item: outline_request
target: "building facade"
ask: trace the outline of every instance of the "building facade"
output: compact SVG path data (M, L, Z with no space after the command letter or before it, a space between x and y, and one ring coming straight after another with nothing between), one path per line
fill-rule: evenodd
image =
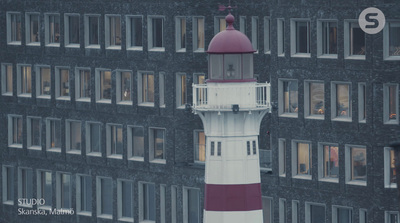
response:
M185 107L192 102L192 83L202 83L208 78L207 47L213 36L225 27L225 12L218 12L218 1L106 1L102 0L80 1L0 1L0 49L1 77L0 182L0 222L202 222L204 189L205 136L200 118ZM254 71L260 83L271 82L272 113L265 116L261 125L259 145L264 222L351 222L370 223L399 221L393 154L387 145L399 136L400 33L400 3L396 0L358 0L350 1L284 0L260 1L232 2L239 7L232 12L236 19L234 26L248 36L257 52L254 56ZM358 26L357 19L362 10L373 6L379 8L387 16L384 31L374 35L365 34ZM43 198L37 206L30 198ZM54 209L69 212L57 214Z

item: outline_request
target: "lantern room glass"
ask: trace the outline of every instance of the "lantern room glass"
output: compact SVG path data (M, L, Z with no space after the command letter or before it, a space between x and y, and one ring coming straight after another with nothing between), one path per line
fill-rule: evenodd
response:
M247 53L249 54L210 54L209 61L210 67L210 80L233 80L252 79L254 70L253 69L253 54Z

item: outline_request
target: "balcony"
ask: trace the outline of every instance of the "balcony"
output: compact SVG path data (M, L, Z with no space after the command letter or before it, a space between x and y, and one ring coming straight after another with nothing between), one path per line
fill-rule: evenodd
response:
M239 105L240 111L270 110L270 83L261 83L249 82L245 83L241 82L242 83L218 83L196 84L193 85L193 109L200 111L232 111L232 105Z

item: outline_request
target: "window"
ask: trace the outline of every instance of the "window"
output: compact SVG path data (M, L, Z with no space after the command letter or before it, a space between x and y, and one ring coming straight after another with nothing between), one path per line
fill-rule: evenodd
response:
M204 131L200 130L195 130L194 133L194 143L195 141L194 148L195 148L194 155L194 161L197 162L205 162L206 152L205 144L206 142Z
M324 95L324 83L315 82L311 82L307 81L305 84L305 111L306 117L313 118L319 118L323 119L324 117L325 112Z
M162 185L164 184L160 185L160 221L161 223L165 223L166 221L166 185Z
M150 183L145 183L139 182L139 221L144 221L155 222L156 218L156 212L155 193L155 185Z
M46 126L46 138L47 150L61 152L61 120L57 119L47 119Z
M11 64L1 64L1 78L2 86L1 84L2 91L2 95L7 95L12 96L13 94L13 65Z
M271 150L267 150L259 148L259 157L260 169L263 170L272 170L272 155Z
M10 44L20 45L21 43L21 31L21 14L16 12L7 12L7 43Z
M18 171L18 198L25 199L32 199L33 193L33 173L32 169L26 168L19 168ZM32 207L32 203L31 202L27 203L23 202L18 202L18 205L21 206Z
M214 33L215 35L222 31L226 30L226 22L225 17L220 16L216 16L215 18L214 16Z
M60 15L58 14L49 14L45 15L45 37L46 45L49 46L60 46Z
M176 37L176 51L179 52L186 52L186 18L184 17L176 17L175 21Z
M80 154L82 141L81 138L81 121L67 120L66 123L66 148L67 152Z
M397 211L385 211L385 223L399 223L399 212Z
M385 27L384 30L384 58L387 60L399 60L400 58L400 22L398 21L396 22L387 22Z
M240 32L241 32L246 35L246 26L247 28L246 23L246 18L247 20L246 16L240 16L239 19L240 19L239 24L240 22L240 29L239 27Z
M133 183L130 181L122 180L118 180L117 183L117 200L118 220L122 221L126 221L133 222L133 201L134 203L133 194Z
M389 147L385 147L384 150L384 178L385 188L395 188L397 187L396 176L396 160L395 153L394 149Z
M291 55L294 56L305 56L309 57L310 55L310 21L292 20L291 21Z
M127 44L128 50L143 50L143 24L143 20L142 16L127 16L127 28L126 26L127 32Z
M332 222L335 223L353 223L352 208L336 206L332 206Z
M194 17L193 20L193 48L194 52L204 52L205 44L205 40L204 25L205 27L204 21L204 17Z
M324 223L325 221L325 206L321 204L307 203L306 201L305 208L305 222L308 223Z
M266 197L262 197L262 204L263 220L264 220L263 223L272 223L273 221L273 207L272 198Z
M128 147L128 158L132 158L133 160L144 161L144 131L143 127L135 126L128 126L128 141L127 139Z
M177 108L185 108L185 104L187 103L187 93L186 74L178 73L176 76L176 102Z
M99 29L99 19L100 15L85 15L85 40L85 46L88 48L95 48L100 49Z
M154 74L149 72L139 72L138 75L138 96L139 102L143 105L154 106Z
M305 179L310 179L312 178L311 174L312 162L312 155L311 144L307 142L299 142L293 141L292 144L292 161L293 159L292 166L292 176L297 176L301 177Z
M76 76L75 80L76 86L76 99L79 101L86 101L90 102L91 92L91 86L90 69L77 69L76 72Z
M347 83L332 83L331 86L331 92L332 100L331 105L332 111L331 109L332 120L349 121L353 120L352 119L352 111L351 100L352 102L351 95L351 84Z
M298 223L300 222L300 218L299 201L293 200L292 203L292 223Z
M66 173L57 173L56 183L57 187L56 189L57 197L56 195L57 201L57 208L60 209L68 209L72 208L72 204L71 202L72 196L71 179L71 175Z
M254 16L252 16L252 33L251 37L252 41L252 46L255 51L256 49L256 54L258 51L258 41L259 43L258 39L259 31L258 24L259 26L258 21L258 17Z
M8 166L3 166L2 171L2 191L3 203L6 204L13 205L14 203L14 167Z
M397 124L399 123L398 112L399 114L398 105L398 85L396 84L384 84L384 93L383 91L384 99L383 97L384 103L384 110L383 108L384 114L384 123L387 124Z
M367 223L367 210L365 209L359 209L359 223Z
M55 81L55 95L57 99L70 100L70 96L69 79L70 75L69 74L69 68L56 67L55 72L56 70Z
M177 186L171 186L171 223L177 223L177 217L178 203L178 199L177 194L178 196L178 190Z
M366 51L366 49L365 32L359 27L358 22L346 21L345 20L344 31L345 37L344 41L345 58L348 59L365 59Z
M45 98L49 99L51 94L51 78L50 80L51 75L50 68L48 67L37 67L36 76L36 96L39 98Z
M199 189L191 188L184 188L183 200L184 202L183 207L184 205L183 213L184 219L184 223L200 223L200 196L199 198L200 191Z
M45 204L43 206L39 206L39 208L51 209L52 205L52 172L50 171L38 170L37 173L37 198L39 199L43 199L45 200Z
M82 214L91 216L92 208L92 181L91 176L83 175L77 175L77 184L76 188L77 194L77 201L76 205L78 214Z
M335 144L319 144L319 149L318 153L320 162L319 163L319 177L320 179L329 180L332 182L338 182L339 174L339 149L337 145Z
M278 95L280 104L279 105L279 113L295 117L297 117L298 109L298 82L294 80L280 80L278 86L280 90Z
M159 77L159 97L160 107L165 108L166 104L165 106L165 91L166 85L165 74L164 72L160 72Z
M129 71L118 71L117 74L116 82L117 102L121 104L132 104L132 73Z
M286 175L286 140L284 139L280 139L278 140L279 146L279 174L281 177L285 177Z
M87 154L90 155L94 155L101 156L101 141L100 143L101 135L101 124L99 123L92 123L88 122L86 125L86 142Z
M156 162L164 163L165 164L166 157L165 152L165 129L150 128L149 139L149 145L150 151L149 158L151 162L157 161Z
M121 20L120 16L112 15L106 15L105 18L105 37L106 49L121 49Z
M12 147L22 148L23 138L23 120L22 116L18 116L10 115L8 117L8 144L11 148Z
M65 37L65 46L68 47L79 47L80 45L80 41L79 37L80 33L80 15L78 14L66 14L64 17L64 22L65 34L64 39Z
M264 17L264 51L267 55L267 53L271 53L271 35L270 18L268 17Z
M359 122L362 123L366 123L366 116L367 118L366 109L367 105L366 84L364 83L359 83L358 86L358 108Z
M338 38L337 21L318 21L317 26L317 32L318 30L317 37L318 55L322 58L337 58Z
M123 138L122 131L122 125L107 124L107 135L106 139L107 143L107 156L114 158L121 158L122 160L123 147L122 140L123 142L122 136Z
M279 223L285 223L287 222L286 215L286 200L284 199L279 199Z
M96 187L97 193L96 192L97 198L97 213L98 217L112 219L113 209L113 183L111 178L109 178L97 177Z
M217 142L217 156L221 156L221 151L222 149L221 142Z
M26 44L28 45L39 46L40 44L40 20L39 13L26 13L25 20L25 24L26 28L25 30L26 40Z
M111 86L112 82L111 77L111 71L109 70L96 70L96 101L98 102L111 103Z
M31 97L32 89L32 81L31 66L29 65L17 65L17 90L18 96L25 97Z
M367 185L367 151L365 147L357 146L346 145L346 151L345 155L346 159L346 182L350 184L362 185L365 186Z
M27 117L27 145L28 149L36 149L40 150L42 149L41 136L41 118L39 117Z
M149 16L148 19L148 49L151 51L165 51L164 44L163 32L164 30L164 18L162 17Z

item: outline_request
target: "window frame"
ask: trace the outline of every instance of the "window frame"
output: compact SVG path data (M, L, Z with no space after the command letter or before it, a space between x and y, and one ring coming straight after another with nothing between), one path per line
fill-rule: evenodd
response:
M148 47L148 51L159 52L165 52L165 38L164 31L166 27L165 26L165 20L166 20L165 16L159 15L148 15L147 18L147 25ZM153 26L153 20L156 19L160 19L162 20L161 41L161 47L157 46L154 46L154 41L158 42L158 39L154 39L153 32L154 27Z
M396 156L394 152L394 149L390 147L384 147L384 163L383 161L384 167L384 188L397 188L397 184L396 182L392 183L391 180L391 173L390 175L391 169L391 165L394 163L391 163L392 150L394 154L394 160L395 162ZM395 174L394 179L395 181L397 176ZM395 163L394 164L395 166ZM395 167L394 168L395 170Z
M305 202L305 223L311 223L311 206L319 206L324 207L324 222L319 222L321 223L325 223L326 221L326 205L321 203L309 202Z
M93 189L92 184L93 186L92 177L93 176L81 174L77 174L76 177L76 205L77 215L93 216L92 215L93 208L92 206L93 194L92 196ZM85 206L85 209L82 209L82 202L83 196L85 200L83 203L91 202L89 203L91 210L92 211L87 211ZM87 197L84 195L88 195L86 190L84 191L86 192L82 193L82 188L87 189L90 188L90 194L89 192L90 199L91 200L87 201ZM90 186L86 185L87 180L88 178L90 182ZM85 186L81 186L83 185L83 181L85 182ZM84 179L86 180L81 180Z
M279 223L287 223L287 204L286 199L282 198L279 198Z
M101 15L99 14L85 14L84 17L84 38L85 48L92 49L100 49L101 38L100 33L100 19ZM97 18L97 40L98 44L91 44L90 37L90 18Z
M2 92L1 90L2 96L13 96L14 84L13 85L15 77L14 76L14 67L12 63L1 63L1 86ZM11 68L11 73L9 73L10 71L10 66ZM11 86L8 85L12 84L11 85ZM10 82L11 80L11 84Z
M46 188L42 188L46 186L42 184L44 181L42 178L42 173L47 174L45 173L49 173L50 175L51 181L52 181L50 185L50 197L53 198L53 174L51 170L38 169L36 174L37 184L37 197L38 199L42 198L46 200L45 204L43 206L37 205L37 207L38 209L51 210L53 205L52 198L50 201L50 205L47 203L49 203L48 199L45 199L44 195L49 193L47 192L49 191L45 192Z
M65 134L66 138L65 146L66 148L66 153L73 154L81 154L83 146L82 145L82 121L78 120L67 119L66 121L65 119L66 126L65 124L66 132ZM72 149L71 145L72 135L71 137L71 132L75 132L78 130L71 130L72 123L79 123L80 142L80 149Z
M96 179L96 204L97 216L98 218L111 219L113 218L113 213L114 205L111 205L111 214L103 213L102 212L102 207L103 197L102 190L103 192L102 186L102 182L103 180L107 180L111 181L111 201L113 201L113 187L114 183L112 178L110 177L97 176Z
M338 52L338 23L339 25L338 20L325 20L321 19L323 20L317 20L317 56L318 58L331 59L337 59L338 57L338 53L335 54L330 54L324 53L324 41L325 37L324 32L327 30L324 30L324 23L328 23L328 24L332 23L336 23L336 51Z
M193 19L193 43L192 41L193 47L193 52L196 53L201 53L205 52L205 17L203 16L194 16ZM202 32L203 33L199 32L199 29L201 29L201 25L199 28L199 20L202 20L203 22L202 27L203 29L201 30ZM199 36L204 40L202 41L200 39L200 43L202 42L203 46L203 48L199 47Z
M150 205L151 202L145 202L144 197L145 196L144 191L144 187L148 187L148 185L153 185L154 187L154 202L153 200L154 206L154 216L157 220L157 210L156 205L157 207L156 200L156 185L153 183L148 182L144 182L140 181L141 182L138 182L139 187L138 192L139 190L139 197L138 201L139 205L139 222L154 223L157 221L155 220L151 220L145 219L145 218L147 214L144 213L145 210L149 210L151 208L149 207L145 208L144 205L146 204ZM146 189L146 191L149 191L149 189Z
M41 44L40 31L41 33L41 22L40 13L38 12L26 12L25 15L25 42L27 46L40 46ZM31 22L32 19L31 16L37 16L38 23L37 26L38 26L37 35L36 37L38 38L36 42L36 40L31 40L31 33L33 28ZM46 13L45 15L45 23L46 21Z
M270 217L269 222L272 223L274 219L274 210L273 197L263 196L261 198L263 204L264 199L265 200L269 200L270 204L269 209ZM263 216L267 214L264 213L264 207L262 207L262 214ZM264 220L265 222L265 219Z
M399 85L394 83L387 83L383 84L383 114L383 119L384 124L393 124L398 125L399 123ZM396 118L394 119L390 119L390 117L391 113L389 116L390 110L390 87L394 87L393 86L395 87L395 97L394 99L395 103L394 107L395 105L396 115L395 113Z
M333 143L319 142L318 145L318 180L321 181L329 182L334 183L339 183L340 173L339 174L340 162L340 155L339 157L340 150L339 146L337 143ZM338 155L337 159L338 165L338 171L337 178L326 176L325 177L324 168L325 170L324 166L327 161L325 161L324 145L325 146L327 146L332 147L330 146L337 147L338 149Z
M27 116L27 148L29 149L38 150L42 150L42 118L40 117L31 116ZM40 146L36 145L32 145L32 120L34 119L38 119L39 121L39 130L40 130L38 134L39 134L39 138Z
M52 94L52 70L50 66L44 65L37 65L35 70L36 76L36 98L45 99L50 99ZM48 69L49 71L49 81L51 81L47 84L49 84L48 94L44 94L44 88L45 90L47 86L42 86L42 82L43 76L42 69Z
M161 108L165 108L166 106L165 98L166 80L166 76L165 72L160 72L159 75L159 107Z
M187 187L184 186L182 192L183 192L182 196L183 200L183 223L189 223L189 213L190 215L189 208L189 192L192 191L192 190L197 192L198 200L198 217L197 222L200 223L201 213L201 209L200 204L201 206L201 201L200 192L201 192L199 188Z
M45 20L45 46L48 47L60 47L61 39L61 17L59 13L46 13L44 14ZM58 36L58 43L56 40L57 34L56 30L55 19L54 22L54 27L50 27L51 23L50 18L53 17L55 18L58 17ZM52 33L50 29L51 28L53 28L54 30L54 39L53 41L51 37Z
M151 163L166 164L167 157L166 154L166 128L154 127L150 127L149 130L149 138L148 136L149 144L149 162ZM155 131L163 131L163 150L162 159L155 158L155 154L154 156L155 150Z
M207 142L204 130L202 129L195 129L194 131L193 129L194 143L194 162L200 164L205 164L207 154L206 150L206 146ZM200 148L201 144L199 142L199 134L202 132L204 135L204 146L203 144L204 150L204 161L202 161L196 157L196 151L199 150L198 155L200 158Z
M279 138L278 141L278 146L279 152L278 150L279 162L279 171L278 173L280 177L286 177L287 172L287 168L286 167L287 161L286 157L287 155L287 151L286 147L287 147L286 143L286 139L282 138Z
M400 27L400 20L391 20L387 21L386 19L386 24L383 30L383 56L384 60L400 60L400 51L398 55L392 56L394 55L388 55L390 54L389 50L390 52L390 29L392 24L396 26L394 27Z
M367 88L366 83L358 83L358 113L359 123L366 123L367 117Z
M291 44L290 45L291 53L291 57L311 58L311 20L306 18L304 19L298 18L300 19L295 18L297 19L290 19L290 40ZM308 52L304 53L305 52L297 52L298 45L300 45L299 35L297 31L298 29L298 22L306 22L307 26L307 47L306 45L307 49Z
M285 112L285 108L284 105L285 103L284 98L285 100L284 93L284 82L296 82L297 84L297 110L299 110L299 81L295 79L278 79L278 99L279 103L278 104L279 116L281 117L298 118L298 113L300 112Z
M337 121L352 122L353 117L352 112L353 112L352 99L352 90L353 90L351 82L342 82L335 81L331 82L331 120L333 121ZM348 107L349 112L349 116L345 117L337 116L337 85L348 85L349 87L349 93L348 97L349 109Z
M265 16L264 19L264 53L267 54L271 54L271 17L269 16Z
M353 43L351 42L352 38L352 31L350 31L354 28L360 28L357 20L344 20L344 59L364 60L366 59L367 48L366 43L366 36L367 36L364 32L364 36L365 50L364 55L360 55L352 54L352 52L351 48Z
M8 205L14 205L15 195L15 190L14 192L15 184L15 167L10 165L2 165L2 203ZM10 173L7 170L10 169ZM12 174L11 175L9 178L9 174ZM9 198L9 193L10 195L11 198Z
M17 64L17 96L20 97L24 97L28 98L32 97L33 91L32 93L33 84L32 80L33 76L32 72L33 70L31 65L27 64ZM22 75L23 75L25 74L27 75L26 78L22 78L21 74ZM25 88L27 89L22 89L24 88L23 81L25 81ZM28 73L26 69L27 69L29 68L29 75ZM24 69L24 72L21 71L21 69ZM28 83L29 80L27 79L30 79L30 82Z
M179 109L185 109L186 105L188 102L188 81L187 74L178 72L177 74L176 72L176 108Z
M143 51L143 37L144 33L143 28L143 24L144 20L142 15L127 15L126 18L126 42L127 50L138 51ZM134 19L140 19L141 21L141 28L140 26L141 34L141 45L132 45L132 36L134 31L132 29L132 20Z
M128 160L139 161L144 161L145 151L145 131L143 126L129 125L127 127L127 136L128 134L127 142L127 146ZM143 156L134 156L134 147L135 143L133 142L134 132L135 132L134 129L136 128L140 128L142 129L143 137L143 145L142 149L143 153Z
M253 49L255 54L258 54L259 50L259 24L259 20L258 16L251 16L251 41Z
M400 222L399 218L400 220L400 215L398 211L385 211L385 223L391 223L392 221L391 222L391 217L389 217L393 214L396 214L397 216L397 222L395 223L399 223Z
M285 39L285 19L283 18L277 18L277 51L278 57L285 57L285 40L287 37Z
M89 156L94 156L101 157L102 155L102 146L101 142L102 134L102 130L103 124L99 122L86 122L85 128L86 132L85 139L86 145L86 155ZM91 143L92 131L91 126L93 125L99 125L99 135L98 144L99 146L98 151L93 152Z
M134 222L134 197L135 199L134 192L134 182L130 180L121 179L117 179L117 217L118 221L129 222ZM127 196L123 194L123 184L125 183L129 183L130 185L131 196L130 199L131 211L132 217L129 217L123 216L123 212L122 210L124 206L124 204L123 199Z
M305 80L304 83L304 112L305 118L309 119L313 119L324 120L325 118L326 109L325 96L325 83L322 81ZM311 96L312 91L311 90L311 84L322 84L322 89L323 97L322 104L323 114L311 114L311 108L312 101L310 100L312 95Z
M312 145L313 145L311 141L299 140L292 140L291 145L292 143L292 178L302 179L307 180L312 180L313 171L312 164ZM298 165L299 164L298 157L298 149L299 149L298 145L299 143L306 144L308 144L308 173L303 174L299 174Z
M81 22L81 18L80 14L76 13L65 13L64 16L64 41L65 47L72 48L80 48L80 33L81 31L80 26ZM71 31L70 28L70 17L78 17L78 43L71 43L70 36Z
M56 66L55 69L55 96L56 100L71 100L71 92L70 90L72 81L71 80L71 73L72 73L69 67L64 67ZM62 80L61 76L62 72L61 71L63 70L67 70L68 72L68 81L62 83L68 83L68 88L65 89L68 89L68 96L61 95L62 87L61 89Z
M351 207L342 206L336 205L332 205L332 223L341 223L338 220L339 213L339 209L348 209L346 210L350 211L350 216L349 223L353 223L354 221L352 220L356 218L354 218L353 208Z
M113 87L114 89L113 80L113 73L110 69L96 68L95 71L95 89L96 103L102 103L111 104L113 96ZM109 88L110 98L104 98L103 92L107 89L103 86L106 80L105 77L107 75L106 72L109 72L110 77L109 82Z
M81 102L91 102L92 92L92 75L91 68L82 68L78 67L76 68L75 69L75 100ZM88 72L89 76L88 81L88 91L89 97L82 97L81 92L82 83L81 82L82 79L81 74L82 76L81 72Z
M23 148L24 140L23 136L24 134L23 121L23 117L22 115L18 115L10 114L6 117L8 117L8 147L11 148ZM15 143L14 140L14 133L17 133L17 138L16 141L18 142L20 139L21 143ZM14 119L16 119L17 123L14 123ZM20 128L21 128L19 131L19 125L21 125ZM14 128L16 128L15 124L17 125L17 129ZM19 138L18 136L19 134L20 136Z
M21 45L22 41L22 31L23 33L22 26L22 13L18 12L10 11L8 12L6 12L7 24L7 45ZM16 21L15 23L15 27L13 27L13 16L17 16L19 15L19 32L18 29L18 24ZM14 40L12 31L15 29L15 40ZM18 42L18 34L20 39ZM17 17L15 20L17 21Z
M124 133L122 124L106 123L106 138L107 158L121 159L123 158L124 150L124 142L123 144L124 139L123 135ZM119 129L120 127L121 139L121 151L120 155L117 151L118 151L118 135ZM114 130L115 132L115 142L113 141L114 137L112 137ZM115 151L113 151L113 143L115 147Z
M228 24L226 23L225 16L214 16L214 35L216 35L220 32L226 30ZM222 26L224 22L225 24L225 28L221 28L221 24ZM221 23L222 21L222 25Z
M187 24L187 20L185 16L176 16L175 19L175 48L176 52L181 52L179 53L186 52L187 46L187 30L186 28ZM184 20L184 24L183 22Z
M132 105L133 103L133 95L134 97L133 90L133 79L134 81L133 72L130 70L117 70L116 73L116 103L122 105ZM130 87L129 92L130 100L121 100L123 99L122 86L122 78L123 74L127 74L125 73L129 73L129 89Z
M71 178L73 177L71 173L61 172L56 172L56 208L60 210L70 211L72 208L72 183L73 179ZM65 176L69 176L69 186L68 190L69 207L63 207L64 195L64 182L63 178L64 174Z
M34 173L32 168L20 167L18 167L18 198L27 199L29 199L28 200L33 198L33 177ZM18 206L23 207L32 208L32 202L18 202ZM28 195L27 196L26 198L23 194L24 194ZM31 174L27 174L27 171L31 172L29 173ZM29 191L28 187L31 187L30 191ZM28 193L30 192L30 196Z
M137 82L138 88L137 86L138 98L138 105L141 106L154 107L155 103L155 79L154 81L155 76L154 72L150 71L139 71L137 72L137 76L138 84ZM149 100L152 98L144 100L146 96L144 96L143 95L143 90L144 92L143 85L143 75L152 75L153 77L153 84L152 82L153 88L153 101ZM147 82L145 83L148 83L148 78L147 76ZM149 96L149 95L147 96L148 98ZM148 90L147 91L148 93ZM151 92L150 93L151 95Z
M346 184L348 184L362 186L367 186L368 176L368 151L366 146L358 145L347 145L346 143L345 148L345 170L346 176L345 174ZM366 162L365 166L366 170L365 177L366 178L365 181L361 180L352 179L352 174L353 166L351 158L352 158L352 149L354 148L361 149L365 149L366 159L365 163Z
M62 127L62 122L60 118L46 118L46 151L51 152L60 152L61 154L61 150L63 146L62 143L62 134L63 136ZM51 128L52 122L59 122L60 126L59 132L60 131L59 139L60 147L52 147L51 145L52 135L51 130L52 132L52 126ZM57 134L57 131L58 130L54 129L56 131L54 134ZM55 135L53 136L56 137Z
M105 49L110 50L121 50L123 40L122 37L122 24L123 22L121 16L118 14L105 14L104 19L104 23L105 27L104 31L105 35ZM120 19L119 20L119 33L118 33L117 26L118 28L118 22L116 18ZM119 38L119 46L118 43L118 39ZM111 26L114 25L114 27Z

